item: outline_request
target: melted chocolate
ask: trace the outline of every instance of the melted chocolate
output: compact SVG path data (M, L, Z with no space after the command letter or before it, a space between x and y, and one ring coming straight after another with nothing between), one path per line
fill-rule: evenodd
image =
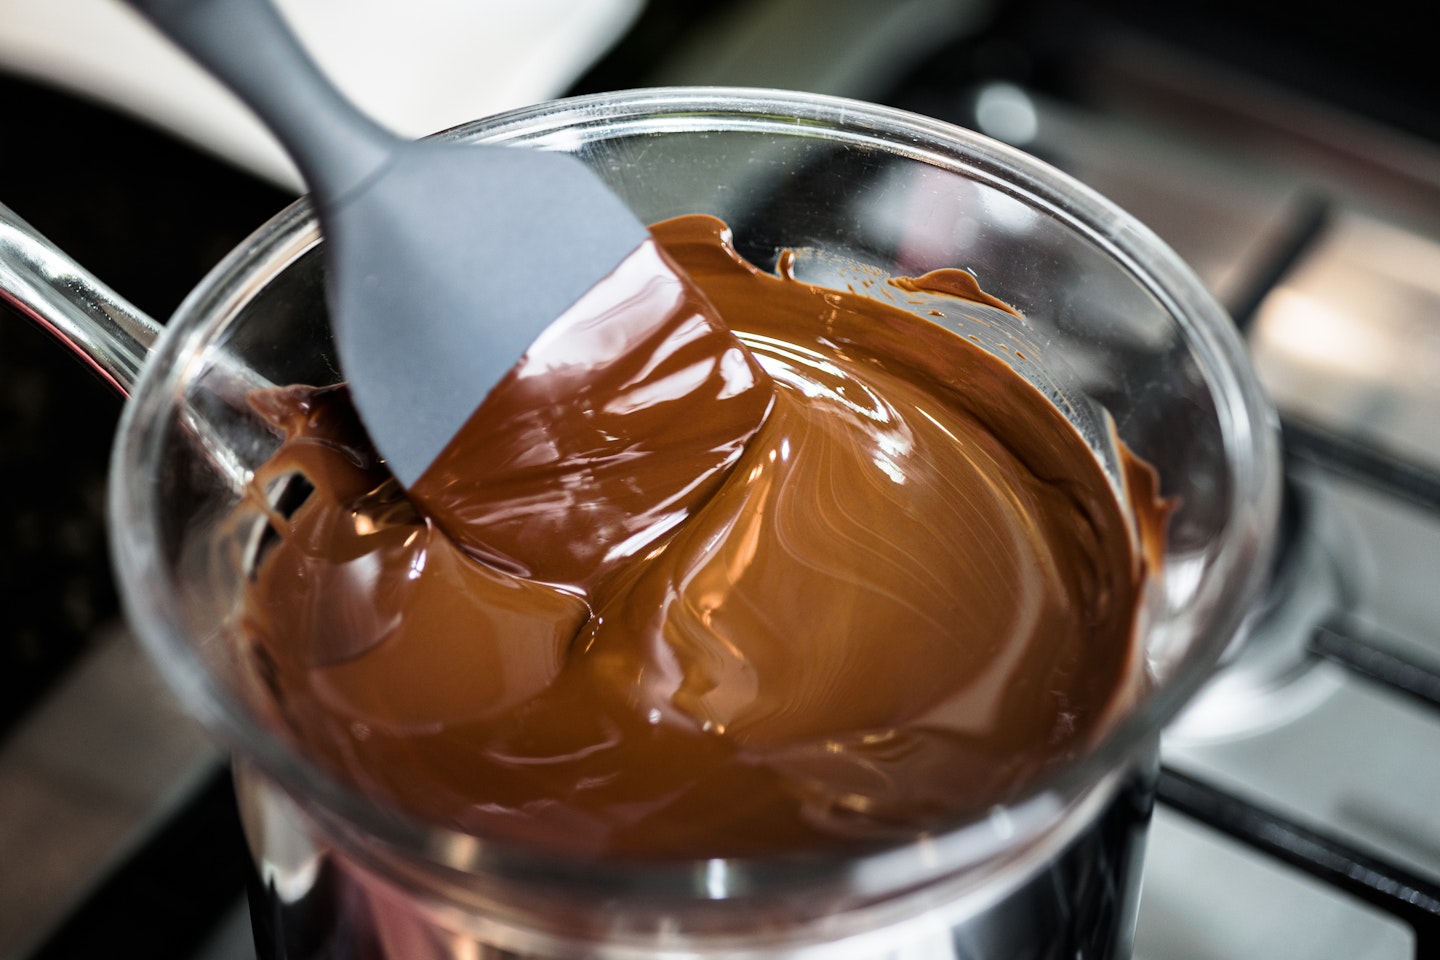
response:
M455 539L478 557L522 576L567 585L584 594L685 519L712 495L765 418L774 393L770 379L716 314L708 300L677 271L653 241L643 245L545 332L410 490L411 497Z
M365 791L456 829L581 856L660 857L762 856L887 841L939 828L1013 797L1093 743L1135 679L1135 622L1145 579L1135 528L1092 452L1054 406L1001 361L939 326L875 300L762 273L738 258L718 220L691 216L655 226L656 241L699 285L764 370L713 346L726 342L692 305L671 309L651 347L615 349L612 387L565 408L600 418L537 445L533 438L571 423L471 422L487 439L446 461L442 490L475 473L491 492L461 515L463 547L409 501L367 444L342 389L276 391L262 405L289 438L256 480L261 490L298 471L316 488L288 520L270 512L278 536L258 563L242 623L284 727L310 755ZM623 420L636 396L662 397L664 440L634 431L634 450L587 461L610 413ZM1141 531L1151 543L1164 520L1150 472L1131 463ZM516 403L531 411L568 400L540 377ZM760 410L759 429L736 430Z

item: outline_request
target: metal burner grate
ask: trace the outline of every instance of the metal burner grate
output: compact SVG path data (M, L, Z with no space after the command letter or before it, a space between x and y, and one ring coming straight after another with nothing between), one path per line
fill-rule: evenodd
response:
M1307 874L1392 915L1409 926L1414 933L1414 960L1428 960L1440 955L1440 887L1397 866L1368 855L1331 836L1304 827L1287 818L1175 770L1163 768L1158 787L1160 801L1188 817Z

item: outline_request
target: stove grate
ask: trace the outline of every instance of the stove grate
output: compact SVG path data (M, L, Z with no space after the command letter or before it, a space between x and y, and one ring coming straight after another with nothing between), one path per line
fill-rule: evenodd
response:
M1159 801L1185 816L1385 912L1409 926L1414 933L1414 959L1423 960L1440 956L1440 887L1396 866L1368 855L1327 834L1303 826L1261 806L1239 798L1200 779L1165 767L1158 782Z

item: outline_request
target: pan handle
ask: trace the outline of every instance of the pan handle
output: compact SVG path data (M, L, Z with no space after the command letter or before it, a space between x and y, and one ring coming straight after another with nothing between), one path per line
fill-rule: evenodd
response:
M4 205L0 203L0 297L56 337L121 395L128 396L161 326L106 286Z

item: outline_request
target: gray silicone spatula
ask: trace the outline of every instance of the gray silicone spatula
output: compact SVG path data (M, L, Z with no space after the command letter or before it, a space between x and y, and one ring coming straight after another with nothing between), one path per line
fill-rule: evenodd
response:
M176 43L245 100L282 142L312 190L326 242L328 296L341 364L359 413L377 448L403 484L412 485L543 330L650 237L645 227L599 179L573 158L540 151L401 140L358 111L322 76L268 0L128 0Z

